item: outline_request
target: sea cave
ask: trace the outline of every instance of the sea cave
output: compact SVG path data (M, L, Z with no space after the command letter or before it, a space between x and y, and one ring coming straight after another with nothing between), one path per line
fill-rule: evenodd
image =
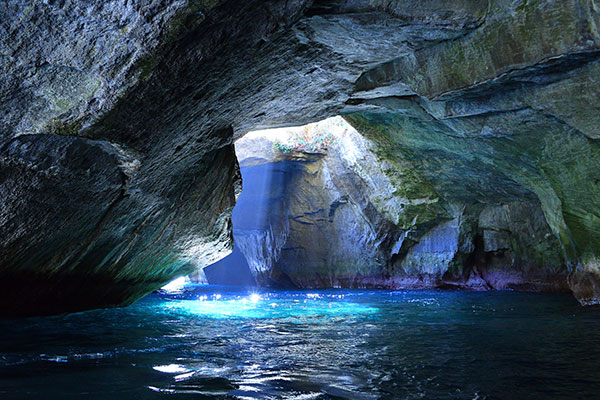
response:
M0 8L0 399L153 399L157 398L244 399L552 399L596 398L600 392L600 136L600 6L593 0L112 0L5 0Z

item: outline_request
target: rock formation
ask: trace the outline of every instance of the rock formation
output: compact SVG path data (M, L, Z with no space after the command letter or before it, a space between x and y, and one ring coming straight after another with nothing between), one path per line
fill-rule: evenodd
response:
M244 182L244 189L233 212L234 237L258 283L265 286L322 287L432 288L510 289L544 291L568 291L566 263L561 248L546 222L538 200L525 198L504 203L500 200L488 199L488 203L447 200L422 189L414 193L427 197L404 197L405 180L397 181L390 178L386 163L375 155L376 146L349 126L339 128L334 118L315 125L312 129L338 133L330 146L309 152L303 148L279 151L277 145L283 132L254 132L237 141L236 148ZM222 267L244 264L243 260L233 260Z
M231 141L256 128L297 125L340 114L377 147L374 153L385 168L403 209L401 228L415 221L415 229L430 229L456 217L445 204L476 204L483 209L477 218L485 226L494 218L521 218L523 213L546 218L531 226L537 236L546 222L563 258L570 288L583 304L595 304L600 297L600 217L598 195L600 188L600 155L598 145L599 10L591 0L388 1L378 0L247 0L117 0L109 2L57 0L9 0L0 4L0 191L0 275L5 287L0 297L0 315L25 315L62 312L131 302L166 281L223 257L231 248L230 213L239 189L239 175ZM536 235L533 253L516 251L524 272L540 264L526 257L545 252ZM482 233L501 253L508 238L492 225Z

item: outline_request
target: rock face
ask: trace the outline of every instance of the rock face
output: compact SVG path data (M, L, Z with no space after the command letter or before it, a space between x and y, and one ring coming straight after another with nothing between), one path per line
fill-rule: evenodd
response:
M546 291L568 291L567 271L562 251L545 220L538 201L523 199L504 204L490 200L488 204L476 203L450 203L439 197L406 198L403 194L404 186L399 187L387 174L386 166L373 152L377 148L352 128L348 126L329 148L315 153L296 150L280 152L272 139L259 133L251 133L236 143L236 152L241 165L244 187L233 214L234 237L258 283L265 286L417 288L450 287L480 289L508 289ZM434 194L421 189L418 193L425 196Z
M0 297L1 315L22 315L61 312L129 302L172 278L220 258L231 250L230 214L240 182L231 142L254 128L301 124L340 114L375 145L373 151L401 201L403 210L388 219L398 227L429 231L446 220L448 233L463 204L469 218L485 223L489 215L516 217L539 207L563 257L571 289L583 304L595 304L600 297L600 254L598 88L600 44L598 5L588 0L393 1L385 0L301 0L283 1L171 0L57 1L11 0L0 3L0 198L0 276L8 289ZM514 254L525 277L540 263L526 258L545 250L536 235L533 253L502 247L521 234L521 228L507 232L482 228L482 237L500 258ZM419 203L419 199L438 199L437 203ZM451 241L430 246L453 247ZM536 222L531 229L544 237Z
M139 177L139 162L116 145L82 138L49 135L21 135L5 143L1 148L0 171L0 193L5 200L0 211L0 233L3 240L0 244L0 276L7 285L0 296L2 305L13 304L1 310L6 315L51 313L127 303L161 285L183 271L193 271L198 263L207 265L226 254L230 226L227 213L234 203L233 192L237 174L235 158L231 145L215 151L195 162L195 168L150 184ZM220 175L201 176L209 166L220 165ZM216 192L209 199L206 190Z

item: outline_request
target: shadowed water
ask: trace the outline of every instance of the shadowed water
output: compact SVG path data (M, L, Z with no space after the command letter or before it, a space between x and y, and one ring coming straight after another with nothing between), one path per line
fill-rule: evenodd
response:
M570 296L503 292L381 291L339 290L303 291L274 291L251 294L248 290L211 286L189 286L179 291L155 293L127 308L100 310L64 316L0 321L0 399L104 398L113 399L195 398L324 399L421 398L432 399L593 398L600 392L600 310L580 308Z

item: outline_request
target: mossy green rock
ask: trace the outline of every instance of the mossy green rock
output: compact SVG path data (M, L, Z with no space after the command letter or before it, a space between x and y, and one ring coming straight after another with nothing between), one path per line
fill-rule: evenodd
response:
M444 177L433 174L439 159L406 151L418 141L405 135L395 136L391 127L400 125L394 121L388 128L380 130L384 123L379 114L377 129L371 130L365 118L346 117L375 142L366 139L353 129L347 128L331 147L317 154L295 151L277 153L268 137L257 138L258 132L236 142L236 151L242 167L245 189L238 201L233 215L234 237L258 283L265 286L330 287L423 288L454 287L480 290L503 289L546 291L568 291L568 274L563 252L546 221L539 202L532 194L466 193L468 182L453 181L453 176ZM456 159L448 158L442 162L453 163ZM390 152L377 151L383 147Z

